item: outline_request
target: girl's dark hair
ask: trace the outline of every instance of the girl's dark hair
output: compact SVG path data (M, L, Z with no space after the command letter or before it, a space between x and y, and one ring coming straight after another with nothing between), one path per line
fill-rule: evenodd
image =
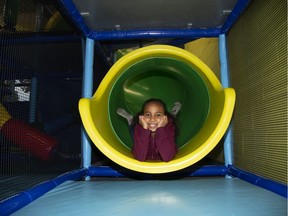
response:
M174 116L171 115L168 111L166 105L161 99L151 98L147 100L142 104L142 106L141 111L137 113L137 114L133 119L133 124L136 124L138 122L139 118L139 116L144 114L144 110L147 104L151 103L152 102L159 103L164 109L164 114L168 116L167 117L172 119L172 120L175 125L175 120Z
M152 98L147 100L142 104L142 110L141 108L140 114L144 115L142 114L144 114L144 110L147 104L152 103L158 103L162 106L164 110L164 114L166 115L170 115L170 114L167 110L166 104L160 99Z

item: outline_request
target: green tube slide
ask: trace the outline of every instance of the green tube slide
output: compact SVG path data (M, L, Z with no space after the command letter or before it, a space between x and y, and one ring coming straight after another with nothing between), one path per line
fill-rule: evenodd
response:
M235 91L230 88L224 89L215 75L202 61L192 54L182 49L164 45L154 45L135 50L119 59L110 70L102 81L92 98L82 98L79 103L80 114L85 128L93 143L110 159L122 166L135 171L147 173L166 173L182 169L191 165L202 159L216 146L227 130L233 112L235 101ZM165 102L168 109L172 109L174 103L178 101L182 104L181 110L177 115L177 121L178 133L176 142L180 150L171 162L151 161L140 162L134 159L131 150L133 143L126 120L115 112L120 106L134 115L139 112L144 101L150 98L159 98Z

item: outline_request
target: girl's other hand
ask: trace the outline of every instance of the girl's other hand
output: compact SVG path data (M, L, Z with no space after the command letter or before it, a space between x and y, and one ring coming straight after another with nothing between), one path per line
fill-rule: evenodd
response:
M165 115L164 115L159 122L158 127L165 127L168 123L168 117Z

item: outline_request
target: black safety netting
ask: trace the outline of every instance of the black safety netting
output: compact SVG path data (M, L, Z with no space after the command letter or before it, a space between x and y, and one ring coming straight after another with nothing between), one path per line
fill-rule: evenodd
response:
M57 176L63 173L80 167L81 161L81 131L81 125L78 114L77 104L81 94L82 57L81 52L81 39L71 25L61 15L55 1L35 0L0 0L0 125L0 201L26 190L39 183Z

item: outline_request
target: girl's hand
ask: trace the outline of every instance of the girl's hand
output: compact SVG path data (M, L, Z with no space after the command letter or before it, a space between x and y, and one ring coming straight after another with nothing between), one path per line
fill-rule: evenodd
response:
M148 125L146 121L145 120L144 116L142 115L140 115L139 118L139 123L144 129L148 129Z
M165 115L164 115L159 122L158 127L158 128L161 127L165 127L168 123L168 117Z

